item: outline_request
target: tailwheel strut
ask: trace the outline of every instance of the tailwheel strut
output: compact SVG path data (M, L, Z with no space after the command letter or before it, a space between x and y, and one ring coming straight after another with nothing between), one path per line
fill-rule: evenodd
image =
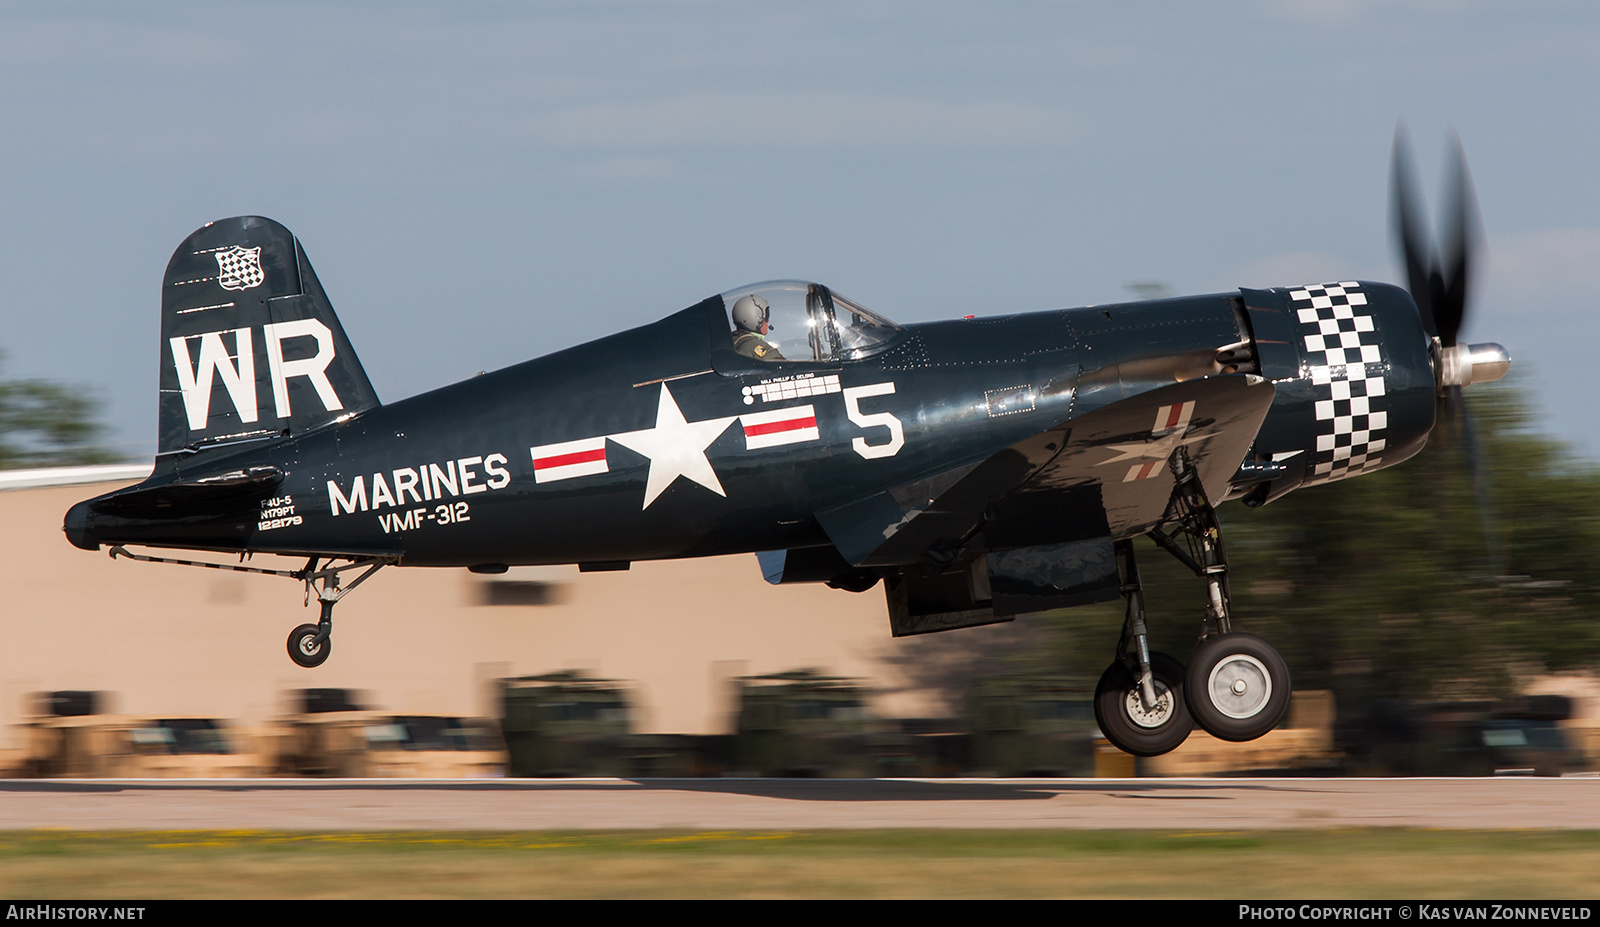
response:
M305 583L307 605L314 593L321 607L317 624L301 624L290 633L287 643L288 654L295 663L306 668L316 667L326 661L331 653L332 614L334 605L343 597L389 562L385 560L360 559L339 565L332 559L318 570L319 557L312 556L305 567L296 573ZM345 587L340 584L340 573L361 568L366 569Z
M153 556L131 552L124 545L112 546L109 552L112 559L124 558L136 561L190 566L219 570L289 577L303 581L308 605L314 592L320 604L319 621L315 624L301 624L288 637L287 648L292 661L303 667L316 667L326 661L331 651L331 618L334 604L385 565L398 562L398 557L365 557L354 555L329 555L324 562L321 555L312 555L301 570L278 570L243 565L249 552L241 552L239 565ZM347 585L341 586L340 574L357 569L365 570Z
M1147 533L1153 540L1206 582L1206 606L1199 639L1184 678L1184 692L1195 723L1210 734L1226 741L1246 741L1256 739L1276 727L1286 713L1290 697L1290 678L1286 662L1270 644L1255 635L1233 632L1228 587L1228 565L1218 520L1196 470L1181 447L1169 461L1176 483L1165 521L1177 528L1172 535L1156 528Z

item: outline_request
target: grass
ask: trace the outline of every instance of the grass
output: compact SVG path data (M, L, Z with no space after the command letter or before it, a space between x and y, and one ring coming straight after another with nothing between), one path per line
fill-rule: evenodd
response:
M18 831L0 833L0 894L12 898L860 898L1366 898L1421 899L1591 898L1600 892L1600 832L1363 829L1224 833L1101 831L500 832Z

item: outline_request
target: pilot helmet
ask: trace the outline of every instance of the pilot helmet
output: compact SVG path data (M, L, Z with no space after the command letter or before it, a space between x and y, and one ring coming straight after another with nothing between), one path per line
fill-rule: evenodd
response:
M735 302L731 311L732 319L737 329L760 334L763 323L767 323L770 331L769 311L769 303L759 295L746 295Z

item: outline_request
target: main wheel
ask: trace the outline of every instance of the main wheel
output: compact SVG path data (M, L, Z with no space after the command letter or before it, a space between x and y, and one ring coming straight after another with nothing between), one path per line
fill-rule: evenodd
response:
M315 640L319 627L314 624L305 624L295 628L288 637L287 646L288 654L295 663L302 667L311 668L318 666L326 661L331 651L331 638L323 640L319 645Z
M1187 673L1185 688L1189 707L1195 720L1204 730L1222 740L1240 742L1258 738L1277 726L1287 710L1290 698L1290 678L1286 663L1272 646L1256 636L1242 633L1231 633L1208 639L1195 650Z
M1134 676L1121 661L1115 662L1104 672L1098 684L1094 701L1096 719L1103 734L1116 747L1134 756L1156 756L1169 752L1184 742L1193 728L1193 721L1186 706L1183 689L1184 668L1176 659L1161 653L1151 653L1150 662L1157 702L1153 708L1146 709Z

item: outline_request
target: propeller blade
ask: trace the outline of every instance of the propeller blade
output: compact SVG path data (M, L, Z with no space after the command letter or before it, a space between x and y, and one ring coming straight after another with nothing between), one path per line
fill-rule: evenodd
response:
M1449 172L1450 191L1445 245L1441 270L1443 285L1441 302L1434 304L1435 317L1442 345L1448 347L1455 345L1466 309L1469 280L1481 235L1481 228L1476 198L1459 139L1454 137Z
M1432 268L1431 250L1425 226L1420 222L1423 211L1411 167L1411 160L1403 126L1396 128L1391 164L1391 222L1407 275L1407 287L1418 307L1425 330L1431 335L1440 335L1435 320L1435 273Z

